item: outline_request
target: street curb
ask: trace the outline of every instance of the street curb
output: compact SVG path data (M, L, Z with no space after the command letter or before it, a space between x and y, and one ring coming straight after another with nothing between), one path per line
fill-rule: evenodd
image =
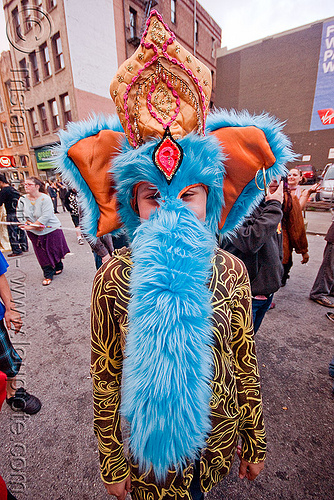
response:
M306 231L306 234L315 235L322 236L326 236L327 233L325 232L321 232L317 231L319 232L311 231Z

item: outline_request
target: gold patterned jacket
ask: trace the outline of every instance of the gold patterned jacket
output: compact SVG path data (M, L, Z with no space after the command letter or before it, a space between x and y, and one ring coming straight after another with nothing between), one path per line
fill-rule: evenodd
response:
M200 483L203 491L208 491L228 473L234 458L239 435L243 440L242 455L247 461L254 463L264 460L266 444L263 420L259 378L253 335L250 288L247 272L241 260L218 248L213 259L213 269L209 287L212 292L214 346L213 351L214 373L212 384L212 394L210 402L212 429L200 458ZM132 262L129 250L124 248L114 253L114 257L100 268L96 275L93 286L91 312L92 344L92 368L94 403L94 430L98 439L102 479L107 483L121 482L131 473L133 491L132 497L138 499L181 498L190 499L189 486L193 476L193 464L189 464L181 471L170 470L163 485L155 485L153 473L140 474L137 466L124 451L120 412L122 366L127 327L127 308L129 300L129 280Z

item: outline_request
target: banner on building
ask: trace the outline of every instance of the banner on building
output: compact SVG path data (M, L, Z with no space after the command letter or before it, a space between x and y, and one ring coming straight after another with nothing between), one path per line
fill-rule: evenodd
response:
M330 21L323 24L322 36L317 78L310 129L310 131L323 130L334 128L334 21Z
M0 168L5 168L14 167L16 166L14 157L12 156L11 156L4 155L0 156Z
M55 156L55 152L53 151L52 147L48 146L43 146L45 147L37 148L35 149L35 153L37 164L37 168L40 170L55 168L54 162L53 161Z

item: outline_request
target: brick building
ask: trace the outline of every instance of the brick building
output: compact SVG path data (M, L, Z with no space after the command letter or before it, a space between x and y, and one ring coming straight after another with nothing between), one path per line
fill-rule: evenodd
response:
M10 52L6 51L1 53L0 60L0 172L6 175L7 179L17 186L20 180L26 175L34 175L35 171L31 162L29 152L29 139L27 136L24 123L24 87L21 80L12 69L13 67Z
M96 2L88 0L3 0L8 35L11 43L12 64L19 72L25 86L25 114L29 131L31 156L35 160L40 176L45 178L55 175L51 168L52 148L58 141L57 132L66 126L67 122L85 119L92 113L115 113L115 108L109 94L109 85L119 66L137 47L151 8L159 10L180 41L210 68L215 80L215 49L221 45L221 29L198 3L191 0L150 1L130 0L100 0Z
M329 161L334 163L334 18L330 18L275 35L229 51L224 48L217 50L217 78L216 103L218 107L234 108L238 110L247 109L251 112L259 113L266 111L287 122L284 131L289 135L296 153L300 155L300 159L292 164L312 164L318 174Z

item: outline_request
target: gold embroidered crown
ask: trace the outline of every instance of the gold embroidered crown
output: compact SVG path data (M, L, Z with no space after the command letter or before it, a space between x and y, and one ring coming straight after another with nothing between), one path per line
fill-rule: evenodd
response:
M131 145L137 149L149 137L163 138L165 131L169 128L171 135L176 139L184 136L191 132L204 133L205 121L209 107L211 92L211 74L209 69L175 40L175 35L169 29L158 12L152 10L140 45L134 54L121 65L110 86L110 93L116 105L117 112L126 135Z

